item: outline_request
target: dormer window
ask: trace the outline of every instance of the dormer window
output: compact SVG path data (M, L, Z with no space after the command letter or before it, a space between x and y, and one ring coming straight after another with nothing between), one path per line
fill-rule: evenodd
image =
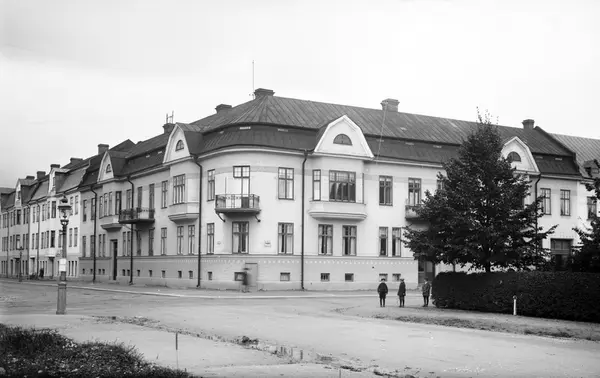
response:
M108 164L106 168L106 171L104 172L108 173L112 172L112 168L110 164Z
M184 147L183 142L182 140L178 140L178 142L176 144L176 149L174 150L178 151L183 149Z
M350 138L345 134L338 134L334 139L333 143L335 144L346 145L352 145L352 142Z
M509 162L521 162L521 158L519 154L513 151L508 154L507 160L509 160Z

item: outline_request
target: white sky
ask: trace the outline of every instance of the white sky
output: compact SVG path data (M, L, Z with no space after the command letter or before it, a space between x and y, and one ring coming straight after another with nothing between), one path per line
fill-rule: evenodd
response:
M161 133L166 113L174 110L176 122L190 122L214 113L215 106L221 103L236 105L252 99L252 60L255 60L255 87L271 88L280 96L376 108L388 96L400 100L399 111L475 121L476 107L489 110L504 125L522 127L521 120L531 118L547 131L600 139L600 128L595 111L600 101L600 0L499 0L283 1L269 0L188 1L78 0L0 0L0 186L14 187L17 178L49 170L52 163L67 164L70 157L88 157L96 153L98 143L113 145L129 137L134 143Z

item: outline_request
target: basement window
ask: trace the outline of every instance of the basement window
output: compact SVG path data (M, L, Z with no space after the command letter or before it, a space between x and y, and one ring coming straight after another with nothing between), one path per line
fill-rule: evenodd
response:
M209 280L213 280L213 272L207 272L208 281Z
M321 273L320 278L321 276L321 282L329 282L330 280L330 273Z
M141 273L141 270L137 270L136 273L137 277L140 277Z
M401 275L402 274L396 273L392 275L392 278L394 282L399 282L401 277Z
M291 281L290 280L291 274L288 272L281 272L280 275L280 281L285 282Z
M383 280L387 281L388 279L388 274L386 273L380 273L379 276L379 281Z
M167 271L163 270L161 272L161 278L166 278L166 272Z
M193 279L194 278L193 271L188 271L188 275L189 279Z
M153 271L151 270L148 271L148 276L151 277L153 276Z
M345 281L348 282L353 282L354 280L354 274L352 273L345 273Z

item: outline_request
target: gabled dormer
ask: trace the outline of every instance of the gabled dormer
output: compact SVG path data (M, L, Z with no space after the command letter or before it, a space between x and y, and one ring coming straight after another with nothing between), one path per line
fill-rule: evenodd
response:
M99 170L98 177L98 182L102 182L108 180L110 180L114 178L114 171L112 161L110 156L109 151L106 151L103 156Z
M163 164L189 157L190 155L190 150L188 146L188 141L184 132L180 124L175 124L171 132L166 146L164 155Z
M518 172L534 174L539 173L539 169L531 152L527 145L518 137L514 137L505 143L502 150L502 155L511 161L511 164Z
M328 124L325 128L318 141L314 151L314 155L330 155L349 156L367 159L372 159L374 156L360 128L348 116L344 115Z

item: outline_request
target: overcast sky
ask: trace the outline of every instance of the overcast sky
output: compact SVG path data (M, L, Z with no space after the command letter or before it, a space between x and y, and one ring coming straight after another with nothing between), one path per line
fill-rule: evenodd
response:
M596 110L600 102L600 1L594 0L501 0L287 1L277 0L227 1L39 0L0 0L0 186L14 187L17 178L49 170L52 163L67 164L70 157L88 157L96 153L99 142L114 145L127 138L137 142L161 133L166 113L174 110L176 122L190 122L212 114L219 103L237 105L252 99L252 60L255 64L255 87L271 88L279 96L376 108L388 96L400 100L399 111L475 121L476 107L489 110L504 125L520 127L523 119L532 118L547 131L600 139L600 125Z

